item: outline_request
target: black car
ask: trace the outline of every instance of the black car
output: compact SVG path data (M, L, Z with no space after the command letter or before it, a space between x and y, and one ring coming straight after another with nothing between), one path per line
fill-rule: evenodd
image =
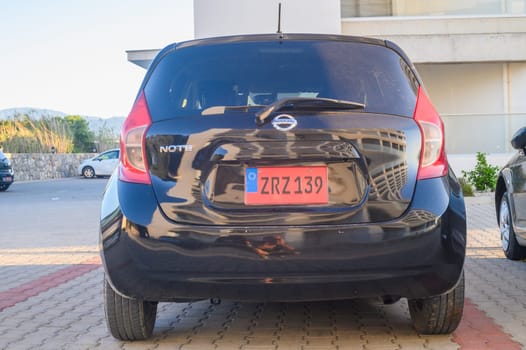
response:
M517 131L514 135L511 142L512 146L518 151L499 172L495 194L495 200L497 219L501 235L502 247L507 258L511 260L520 260L526 258L526 176L525 172L526 166L526 158L525 154L526 144L526 126Z
M349 36L272 34L204 39L170 45L160 52L150 66L121 133L121 157L118 172L109 181L102 204L101 221L101 253L106 274L105 291L106 320L111 333L118 339L144 339L152 334L158 301L185 301L211 298L244 301L306 301L357 298L380 298L389 303L407 297L415 329L424 334L450 333L457 327L463 311L466 222L464 200L457 180L448 165L444 147L443 123L426 94L418 74L406 55L393 42Z
M2 151L0 151L0 192L6 191L11 185L13 183L14 179L14 173L11 164L10 160L8 159Z

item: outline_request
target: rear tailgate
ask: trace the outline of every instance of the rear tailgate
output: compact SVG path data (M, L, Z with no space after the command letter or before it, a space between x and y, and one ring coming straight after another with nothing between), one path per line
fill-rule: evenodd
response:
M354 112L293 114L299 125L292 130L283 132L275 129L269 124L259 127L255 126L254 119L244 113L234 112L226 115L201 117L185 117L157 122L150 127L147 137L147 156L154 190L163 213L172 220L179 223L210 225L295 225L365 223L390 220L402 215L410 203L416 182L421 139L418 127L413 119L388 115Z

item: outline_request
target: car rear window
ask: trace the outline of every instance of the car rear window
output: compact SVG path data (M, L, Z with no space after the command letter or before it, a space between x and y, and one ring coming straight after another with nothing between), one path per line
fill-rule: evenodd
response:
M153 121L184 116L202 116L207 108L219 106L245 106L268 105L282 98L297 97L319 97L365 103L365 112L391 114L412 117L415 105L418 86L417 80L403 59L394 51L386 47L358 42L305 40L291 41L279 41L275 40L198 45L179 48L163 57L153 69L145 86L145 93Z

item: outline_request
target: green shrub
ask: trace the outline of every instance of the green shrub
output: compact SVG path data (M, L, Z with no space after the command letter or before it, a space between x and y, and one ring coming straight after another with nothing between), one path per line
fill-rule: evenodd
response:
M470 183L474 185L476 190L481 191L488 190L495 190L497 178L499 167L495 166L489 165L486 159L486 153L477 152L477 163L474 169L468 172L462 171L463 176L467 178Z
M472 185L463 177L462 177L458 179L462 189L463 195L466 197L470 197L474 196L474 193Z

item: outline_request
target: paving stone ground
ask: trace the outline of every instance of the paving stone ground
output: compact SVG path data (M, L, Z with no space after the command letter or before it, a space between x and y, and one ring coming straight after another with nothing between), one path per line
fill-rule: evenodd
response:
M526 262L513 262L506 259L502 253L491 194L466 199L468 215L468 244L466 266L466 314L458 330L450 336L420 336L412 329L406 301L385 305L371 301L348 301L305 303L249 303L223 302L216 306L207 301L187 303L160 303L153 339L142 342L120 342L111 337L106 328L103 311L102 292L103 271L99 264L96 244L89 244L60 246L49 243L44 249L32 246L0 248L0 349L179 349L183 350L204 349L241 349L245 350L286 349L316 350L323 349L520 349L526 346Z

